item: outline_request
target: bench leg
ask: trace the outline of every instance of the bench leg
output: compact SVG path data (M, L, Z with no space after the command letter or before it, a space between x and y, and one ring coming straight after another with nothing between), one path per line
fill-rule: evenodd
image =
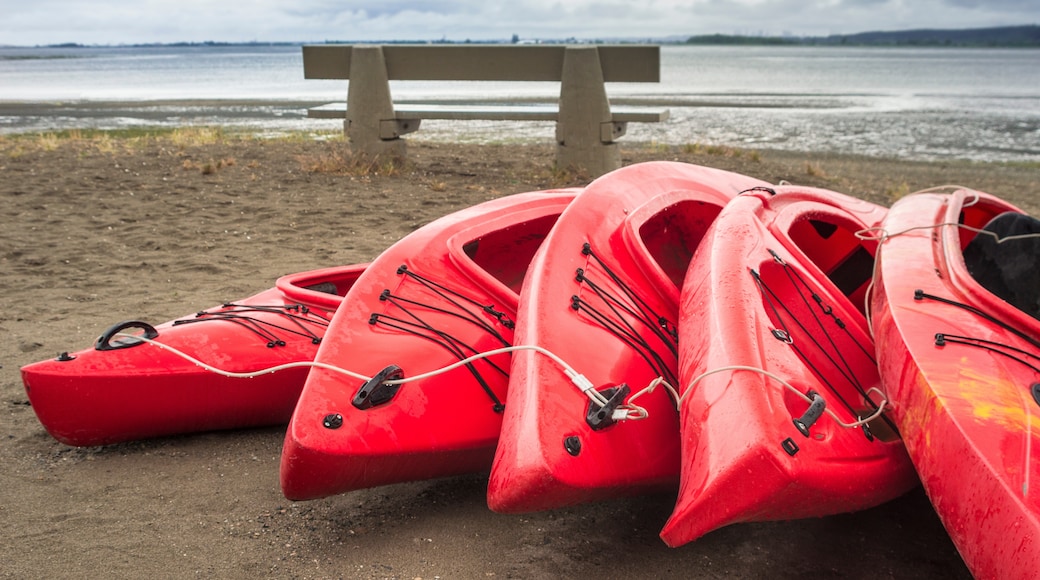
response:
M598 50L595 46L567 47L564 53L559 114L556 133L557 141L556 165L562 169L571 168L587 170L591 176L596 177L619 168L621 164L618 146L613 141L613 126L609 103L606 94ZM603 139L605 132L610 139ZM604 126L611 128L604 132Z
M562 169L570 168L587 171L591 177L597 177L617 169L621 166L620 152L617 143L600 143L584 148L570 147L560 142L557 147L556 166Z
M363 132L359 133L351 130L351 122L348 118L344 123L344 131L349 140L352 154L365 156L370 158L391 156L403 159L407 156L407 144L405 140L400 138L386 139L373 139Z
M351 51L351 79L348 86L347 113L344 130L351 144L352 153L373 157L390 155L403 158L406 154L406 141L396 137L384 139L386 131L384 119L395 119L383 52L380 46L354 46Z

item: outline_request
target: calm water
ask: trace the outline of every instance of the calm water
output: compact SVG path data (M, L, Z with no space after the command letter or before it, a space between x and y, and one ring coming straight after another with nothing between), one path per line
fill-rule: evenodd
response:
M989 49L904 49L813 47L667 47L662 48L662 82L658 84L613 84L607 87L612 100L669 106L673 118L667 123L630 125L627 140L716 144L750 147L843 152L924 159L1040 160L1040 51ZM307 104L345 99L346 81L303 80L300 47L173 47L168 48L42 49L0 49L0 132L22 132L58 128L115 127L196 123L243 125L267 131L338 127L335 121L305 119ZM552 83L447 83L397 82L391 88L398 99L489 100L554 99L559 87ZM426 122L414 138L476 141L553 140L552 123ZM64 106L48 111L22 103L60 102Z

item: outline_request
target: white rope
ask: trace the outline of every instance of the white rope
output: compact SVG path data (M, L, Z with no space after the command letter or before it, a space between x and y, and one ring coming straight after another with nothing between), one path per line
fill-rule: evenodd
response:
M387 385L399 385L436 376L484 358L525 350L532 351L547 357L558 365L578 389L592 401L602 407L609 402L595 387L591 381L554 353L538 345L515 345L479 353L451 364L429 372L405 378L385 381ZM662 377L655 378L647 386L631 396L625 405L618 406L613 415L614 420L641 420L650 417L645 407L634 404L635 400L654 391L659 386L663 386L674 401L677 409L695 385L709 375L727 371L740 370L757 372L775 380L808 403L813 401L780 377L766 370L748 366L735 365L718 368L701 374L692 381L682 395ZM118 333L113 336L137 340L170 352L210 372L230 378L251 378L288 369L305 367L320 368L341 374L366 382L373 378L337 366L315 361L301 361L283 364L248 372L232 372L215 367L173 347L145 337L128 333ZM875 391L883 399L876 411L869 416L851 424L845 423L828 408L824 410L840 425L851 428L858 427L875 419L883 412L888 399L878 389L872 388L868 392Z
M813 403L810 398L780 376L761 368L743 365L729 365L707 371L693 379L689 384L680 399L681 404L695 385L707 377L718 373L732 371L746 371L758 373L772 379L796 395L808 404ZM839 425L846 428L858 428L880 417L888 403L887 396L876 387L872 387L866 394L875 393L883 399L875 411L868 416L851 423L843 422L828 406L824 411Z
M878 242L880 251L881 244L892 238L918 231L934 230L945 227L955 227L975 233L976 235L983 234L991 237L997 245L1007 242L1033 238L1040 238L1040 233L1020 234L1002 237L991 231L966 225L958 222L943 222L939 223L911 227L891 234L883 226L877 226L857 231L853 234L860 240ZM878 260L876 254L872 267L872 275L864 297L864 311L870 335L874 336L873 322L871 315L871 300L877 275ZM964 202L961 207L970 207L981 201L981 194L976 191L954 185L946 185L919 191L914 193L939 193L954 190L964 190L972 194L973 198Z
M940 223L912 227L890 234L885 228L878 226L857 231L854 235L862 240L882 243L890 239L916 231L935 229L943 227L956 227L979 234L991 236L998 245L1010 241L1040 237L1040 233L1019 234L1010 236L1000 236L994 232L970 226L957 222L942 222ZM872 236L873 232L880 232L880 235Z
M635 404L634 401L643 395L651 393L659 386L663 386L675 402L676 409L678 410L678 402L681 398L675 388L662 377L657 377L650 382L647 386L630 396L626 404L618 407L614 414L614 420L641 420L649 417L649 412L643 407Z
M309 367L321 368L349 376L366 382L372 378L336 366L314 361L302 361L282 364L248 372L234 372L218 368L202 361L169 345L141 336L129 333L115 333L114 337L128 338L143 342L170 352L206 370L225 377L234 378L251 378L292 368Z
M592 382L556 354L542 347L535 345L515 345L482 352L444 367L422 374L401 379L385 381L389 385L399 385L409 382L427 379L479 360L483 358L525 350L533 351L549 358L559 366L577 388L591 400L602 406L609 401L596 389Z
M430 378L487 357L524 350L530 350L548 357L561 367L573 384L592 401L604 407L608 401L595 387L592 382L557 355L548 350L536 345L516 345L482 352L435 370L415 376L385 381L389 385L398 385ZM283 364L248 372L233 372L218 368L202 361L169 345L141 336L129 333L118 333L113 336L137 340L168 351L210 372L230 378L253 378L258 376L292 368L308 367L319 368L342 374L366 382L373 378L337 366L315 361L301 361Z
M1010 241L1039 237L1040 235L1035 233L1001 237L994 232L969 226L955 222L942 222L942 223L911 227L895 233L889 233L883 227L878 226L858 231L854 234L858 239L882 243L890 238L916 231L934 229L950 226L957 227L979 234L985 234L991 236L998 245ZM980 202L982 194L975 190L956 185L944 185L917 191L910 195L933 193L948 193L962 190L972 195L972 199L963 202L962 207L971 207ZM875 236L869 235L881 231L881 235Z

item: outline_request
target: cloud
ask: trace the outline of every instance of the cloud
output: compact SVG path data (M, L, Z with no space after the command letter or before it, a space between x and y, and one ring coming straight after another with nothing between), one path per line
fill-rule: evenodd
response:
M1021 11L1036 12L1036 4L1035 0L947 0L948 4L956 7L984 9L988 11Z
M281 41L433 39L466 40L506 39L516 34L526 38L652 38L717 33L821 35L913 28L963 28L1040 22L1040 4L1034 0L647 0L639 3L628 0L442 0L435 2L420 0L257 0L249 3L202 0L94 0L86 3L79 0L0 0L0 44L43 44L67 42L94 44L194 41Z

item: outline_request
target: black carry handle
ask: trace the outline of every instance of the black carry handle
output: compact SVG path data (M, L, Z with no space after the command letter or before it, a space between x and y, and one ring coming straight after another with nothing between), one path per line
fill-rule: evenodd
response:
M404 378L404 371L398 365L389 365L378 373L371 379L363 384L356 394L352 401L353 406L360 410L366 410L389 402L394 396L400 387L400 383L389 385L386 381L398 381Z
M810 429L824 413L826 406L826 402L823 397L814 391L810 390L807 394L811 401L810 406L801 417L793 420L794 424L801 434L806 437L810 437Z
M95 343L94 348L99 351L107 351L128 348L139 345L145 342L132 337L122 337L114 343L110 341L114 336L128 329L136 328L144 331L143 337L149 339L155 339L158 335L157 330L149 324L141 321L133 320L118 323L105 330Z

